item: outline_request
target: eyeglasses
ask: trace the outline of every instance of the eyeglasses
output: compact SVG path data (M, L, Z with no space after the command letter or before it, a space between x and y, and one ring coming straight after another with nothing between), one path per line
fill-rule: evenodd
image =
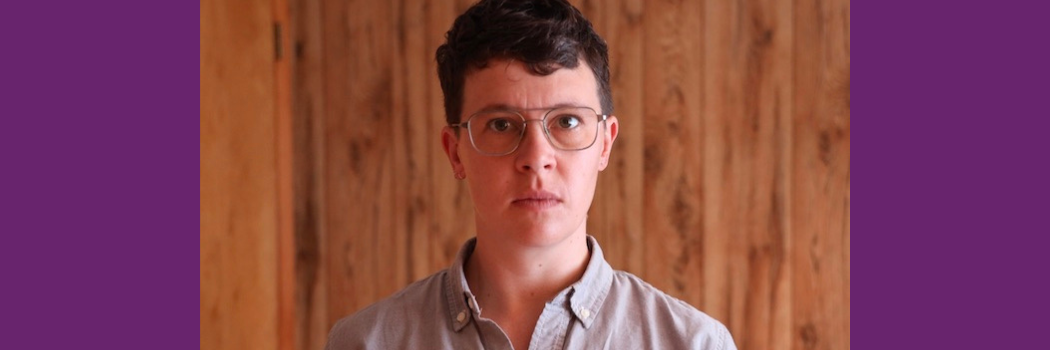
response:
M590 148L595 142L603 121L607 120L608 116L599 114L589 107L559 107L548 110L540 120L528 120L520 113L528 110L487 110L473 114L463 123L450 125L450 127L466 128L472 145L481 155L500 156L512 153L517 149L524 135L527 123L536 121L541 122L545 137L554 148L569 151L576 151Z

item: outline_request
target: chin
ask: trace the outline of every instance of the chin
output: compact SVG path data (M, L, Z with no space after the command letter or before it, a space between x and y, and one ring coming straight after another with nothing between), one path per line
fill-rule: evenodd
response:
M537 247L548 247L562 243L571 238L575 233L575 229L571 229L563 225L541 225L543 224L526 229L520 230L513 230L516 239L522 246Z
M487 235L496 242L510 242L525 247L548 247L562 243L579 233L582 238L585 228L585 215L581 220L565 213L549 211L526 213L512 211L485 216L481 214L476 218L488 217L492 220L478 220L477 225L478 235Z

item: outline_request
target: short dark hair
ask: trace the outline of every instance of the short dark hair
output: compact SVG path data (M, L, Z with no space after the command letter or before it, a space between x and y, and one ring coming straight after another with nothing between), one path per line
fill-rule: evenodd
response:
M463 89L466 75L473 69L483 69L491 59L512 59L520 61L535 75L548 75L562 67L577 68L581 54L596 78L602 114L612 114L613 106L609 82L608 49L606 43L594 30L590 22L578 10L565 0L482 0L471 7L457 18L446 35L446 42L436 50L439 77L444 96L444 104L447 122L451 125L460 122L463 104Z

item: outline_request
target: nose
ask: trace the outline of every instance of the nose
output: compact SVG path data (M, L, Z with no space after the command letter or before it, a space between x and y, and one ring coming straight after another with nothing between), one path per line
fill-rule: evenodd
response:
M538 172L555 169L556 165L555 152L557 151L548 140L542 126L542 122L538 120L533 120L537 122L532 125L526 124L525 131L516 153L516 167L519 171L526 172Z

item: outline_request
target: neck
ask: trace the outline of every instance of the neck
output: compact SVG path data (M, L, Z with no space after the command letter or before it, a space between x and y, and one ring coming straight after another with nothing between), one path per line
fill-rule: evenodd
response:
M506 241L495 239L485 239L479 235L475 248L465 267L468 284L482 309L491 314L511 315L537 308L542 309L544 303L552 299L561 291L580 279L586 267L590 255L587 247L586 236L582 234L575 234L565 241L550 247L521 249L520 247L506 247Z

